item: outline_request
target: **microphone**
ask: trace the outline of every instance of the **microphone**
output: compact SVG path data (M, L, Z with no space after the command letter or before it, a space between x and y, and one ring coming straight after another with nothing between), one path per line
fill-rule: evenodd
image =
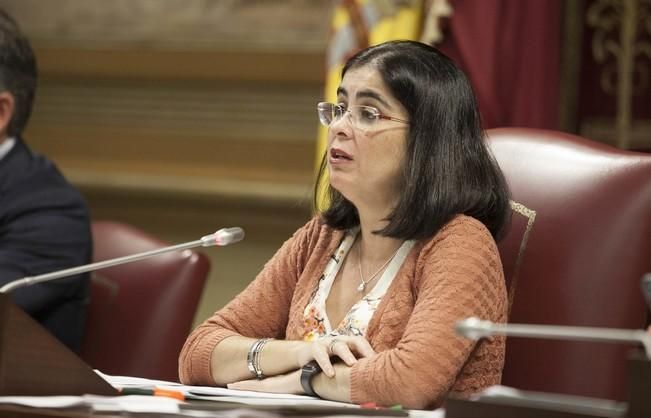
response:
M197 240L185 243L117 258L53 272L34 276L29 276L14 280L0 287L0 293L8 293L18 288L83 273L132 262L169 252L178 251L197 247L224 246L236 243L240 241L244 238L245 234L243 229L239 227L230 227L221 229L212 234L206 235Z
M636 330L590 327L562 326L517 324L501 324L479 319L474 317L469 317L456 323L455 328L457 334L475 340L497 334L518 337L527 337L583 341L620 342L628 342L643 344L647 357L651 357L651 337L645 330Z

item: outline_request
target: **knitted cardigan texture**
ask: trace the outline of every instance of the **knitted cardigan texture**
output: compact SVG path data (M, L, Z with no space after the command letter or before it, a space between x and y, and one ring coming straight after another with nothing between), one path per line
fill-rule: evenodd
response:
M471 217L458 215L444 226L434 237L416 243L405 260L370 321L366 337L377 353L374 357L360 359L351 369L351 400L356 403L374 402L383 405L400 404L408 408L420 409L439 407L449 392L468 395L500 382L504 359L505 341L501 336L475 342L456 335L453 328L456 321L472 316L496 322L506 322L507 300L503 271L495 241L483 224ZM299 341L305 333L304 309L327 263L343 237L343 232L329 227L316 216L287 240L249 286L224 307L194 330L188 338L180 354L179 369L181 381L186 384L215 385L211 375L210 359L214 347L225 338L235 335L257 338L269 337Z

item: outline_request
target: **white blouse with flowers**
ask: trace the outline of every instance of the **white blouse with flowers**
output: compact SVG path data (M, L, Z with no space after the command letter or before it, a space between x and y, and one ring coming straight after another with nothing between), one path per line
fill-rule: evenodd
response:
M413 245L415 241L405 241L398 250L371 291L354 304L339 324L333 327L328 318L326 311L326 301L343 261L348 254L359 232L359 227L348 232L331 258L318 282L316 287L304 311L304 317L306 329L303 339L307 341L312 341L327 336L347 335L352 336L364 336L371 318L376 309Z

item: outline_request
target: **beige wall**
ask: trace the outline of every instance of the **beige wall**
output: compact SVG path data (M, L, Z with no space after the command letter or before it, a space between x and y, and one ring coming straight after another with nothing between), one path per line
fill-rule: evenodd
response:
M190 241L224 226L242 226L247 232L246 240L232 247L206 250L212 262L212 269L195 322L202 320L246 286L283 241L310 216L316 128L315 105L322 95L325 47L331 3L318 0L110 0L2 0L0 4L13 14L33 41L39 61L41 79L34 114L25 138L35 149L51 157L87 197L94 219L114 219L128 222L173 243Z

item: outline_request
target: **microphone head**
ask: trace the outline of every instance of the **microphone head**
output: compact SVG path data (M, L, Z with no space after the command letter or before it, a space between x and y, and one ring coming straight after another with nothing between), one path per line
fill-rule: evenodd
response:
M493 334L492 329L492 322L488 321L483 321L475 317L470 317L463 320L457 322L455 326L455 330L458 334L470 339L475 340L482 338L491 336Z
M223 228L210 235L207 235L201 238L202 246L224 246L232 244L240 241L244 239L245 234L243 229L239 227L231 227L229 228Z

